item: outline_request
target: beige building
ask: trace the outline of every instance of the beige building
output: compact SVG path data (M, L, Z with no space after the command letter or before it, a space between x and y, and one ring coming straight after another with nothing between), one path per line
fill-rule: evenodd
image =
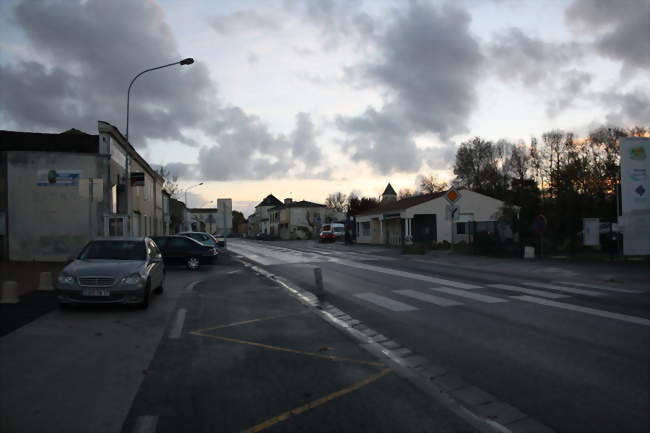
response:
M270 225L270 235L284 239L313 239L317 237L323 224L335 221L340 221L346 217L343 214L328 208L324 205L303 200L295 202L288 198L283 204L272 208L268 210Z
M163 233L162 179L136 151L113 125L99 121L97 134L88 134L74 129L58 134L0 131L0 257L11 260L65 261L75 256L90 239L107 236L143 236Z
M254 229L253 237L259 233L266 235L270 235L270 228L269 209L282 205L281 201L271 194L269 194L259 204L255 206Z

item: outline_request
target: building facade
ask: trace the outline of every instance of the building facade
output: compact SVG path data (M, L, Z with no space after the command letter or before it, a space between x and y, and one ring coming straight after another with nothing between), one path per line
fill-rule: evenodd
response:
M253 235L261 234L266 235L270 235L270 228L269 209L282 205L281 201L271 194L268 194L259 204L255 206L254 228L256 231Z
M320 232L323 224L335 221L339 221L344 218L344 214L328 208L324 205L303 200L294 203L291 198L286 198L284 204L269 209L270 235L284 240L295 239L315 239Z
M77 130L70 130L60 134L50 134L8 131L0 131L0 250L3 259L26 261L64 261L74 257L90 239L108 236L148 236L163 233L162 179L136 151L113 125L99 121L97 134L87 134Z
M389 184L378 207L356 215L356 224L357 242L373 244L400 245L416 243L431 245L443 242L466 242L470 240L469 222L479 230L495 230L497 220L504 203L500 200L464 189L459 191L460 197L454 205L458 207L457 216L452 222L449 203L444 197L446 192L428 194L397 200L396 194Z

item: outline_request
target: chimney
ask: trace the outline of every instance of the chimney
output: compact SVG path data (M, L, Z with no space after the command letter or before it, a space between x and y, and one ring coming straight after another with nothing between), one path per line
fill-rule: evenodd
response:
M292 203L292 198L285 198L284 203L284 204L288 204Z

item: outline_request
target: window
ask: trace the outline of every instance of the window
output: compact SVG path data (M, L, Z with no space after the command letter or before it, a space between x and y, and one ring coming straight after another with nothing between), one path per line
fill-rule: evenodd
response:
M370 222L362 222L361 225L361 232L363 236L370 236Z
M466 223L464 222L458 222L460 223L456 223L456 233L459 234L466 234Z
M187 239L175 237L176 238L171 239L169 243L169 247L174 248L186 248L192 246L191 241L187 240Z

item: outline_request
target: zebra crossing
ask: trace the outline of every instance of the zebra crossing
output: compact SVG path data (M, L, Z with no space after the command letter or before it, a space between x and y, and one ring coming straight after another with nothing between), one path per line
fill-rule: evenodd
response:
M504 292L515 292L504 297L478 293L476 289L460 289L441 286L418 290L406 289L394 290L386 294L378 294L373 292L359 293L353 295L357 298L392 312L411 312L420 310L424 304L432 304L438 307L460 307L474 303L493 304L512 302L521 302L532 303L547 307L572 311L594 316L650 327L650 319L639 317L563 302L556 301L555 299L573 298L571 294L595 297L607 296L608 292L618 292L622 289L602 285L595 289L577 289L570 286L593 287L587 284L568 282L548 284L522 280L521 285L503 284L487 284L481 288L489 290L494 289ZM536 287L535 289L524 286ZM638 294L643 292L633 291ZM545 287L547 290L539 290ZM436 295L430 294L435 291Z

